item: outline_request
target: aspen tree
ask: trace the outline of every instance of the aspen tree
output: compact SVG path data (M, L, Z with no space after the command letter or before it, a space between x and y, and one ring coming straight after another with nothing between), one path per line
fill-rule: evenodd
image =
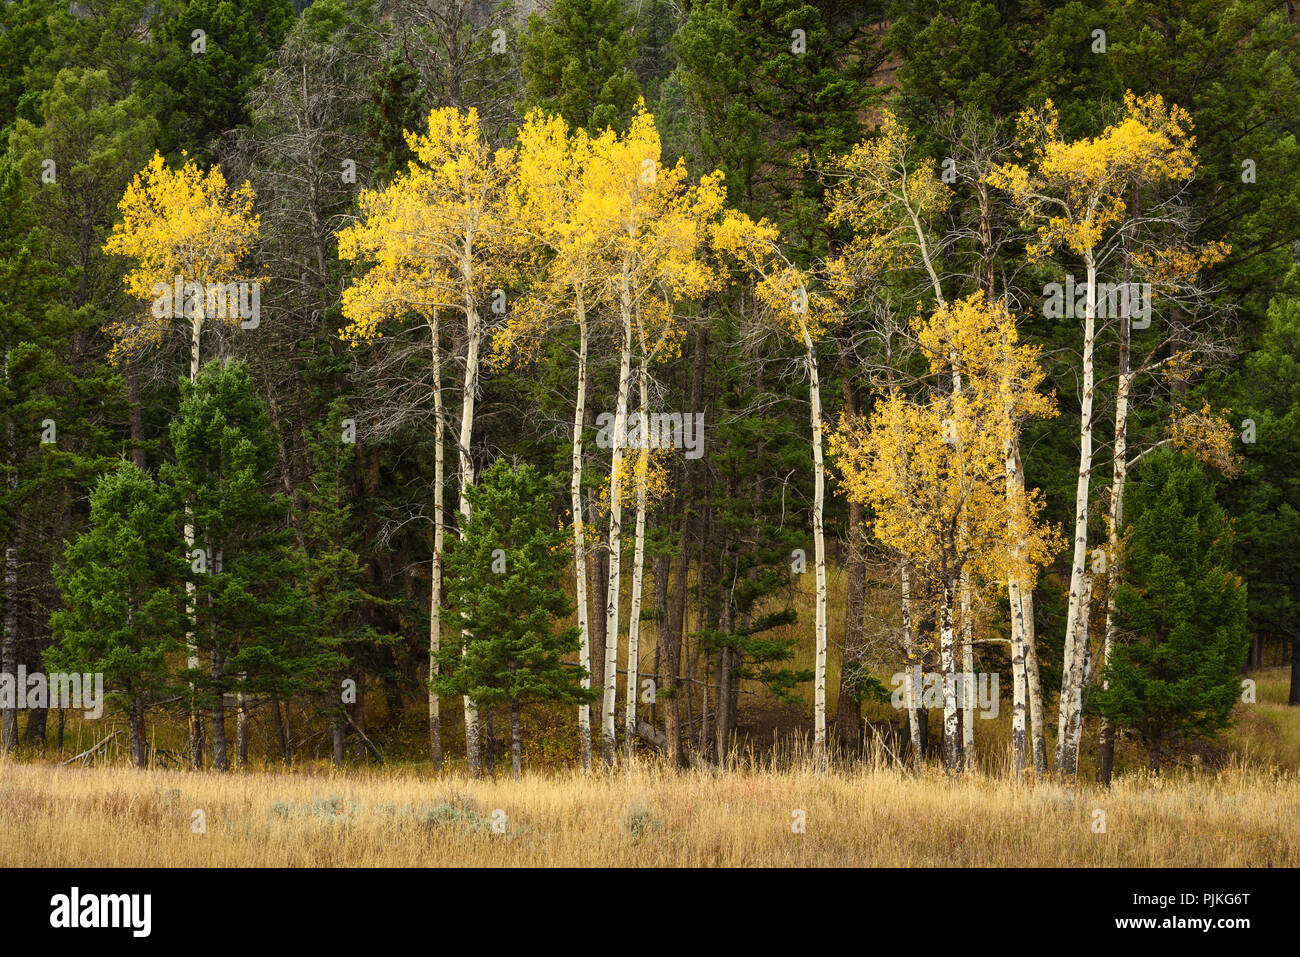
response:
M340 234L340 256L345 259L366 256L376 262L364 278L343 291L343 315L350 323L340 331L340 337L354 346L381 338L380 320L411 317L425 326L429 334L435 438L433 523L434 527L431 571L428 716L431 758L436 770L443 768L440 698L431 685L439 670L438 652L441 646L441 616L445 538L445 519L442 493L445 480L445 424L442 390L442 348L440 338L439 311L446 306L446 276L426 272L427 267L410 255L391 255L397 250L382 248L384 239L396 240L417 221L419 210L406 208L391 187L387 195L378 194L365 198L367 217L365 228L353 227Z
M854 229L854 238L843 255L829 265L832 274L843 277L852 269L880 272L906 265L921 264L937 306L947 305L927 227L928 222L951 202L949 192L936 174L934 161L917 157L914 138L891 110L884 110L876 136L857 145L836 163L831 173L836 182L830 193L831 206L827 219L832 225L847 224ZM963 659L961 679L946 673L945 684L955 679L964 682L973 672L973 614L969 571L963 567L960 578L960 614ZM973 759L974 745L973 710L969 688L963 696L962 753ZM961 372L954 364L951 377L952 390L961 392Z
M637 310L636 321L640 357L638 377L640 426L638 433L636 465L632 472L635 490L636 510L632 585L630 597L627 680L625 698L625 748L629 759L635 751L639 687L639 645L647 512L652 496L657 500L664 495L665 476L661 469L656 468L650 439L652 424L649 397L649 364L659 358L677 356L682 332L674 322L669 303L650 295Z
M815 568L814 758L821 771L827 767L826 711L827 597L825 542L823 524L825 477L821 397L816 348L835 312L829 296L811 289L808 275L791 264L779 247L779 231L764 219L756 223L742 214L729 211L714 232L714 243L759 277L756 294L776 324L803 347L805 370L809 380L811 442L814 476L814 496L812 522Z
M513 222L550 256L530 293L493 340L493 353L501 357L512 350L530 354L538 338L558 323L568 321L560 302L572 301L572 318L579 336L570 469L570 502L573 524L576 611L579 631L579 663L584 670L582 688L591 688L592 672L586 533L582 502L583 430L586 410L591 329L590 310L597 305L601 289L596 280L601 238L583 212L595 204L584 192L589 183L583 173L590 145L584 130L570 130L563 118L535 110L528 115L519 133L517 172L511 196ZM584 699L578 706L579 740L584 771L592 765L591 704Z
M459 429L456 437L459 471L459 510L462 526L470 511L467 490L474 480L470 450L484 330L479 304L497 284L515 239L502 214L515 157L510 149L493 151L482 135L476 111L447 108L430 111L426 132L404 134L414 157L407 171L382 192L366 190L361 197L362 221L339 232L340 257L372 259L378 265L354 285L352 337L378 336L378 321L398 302L388 284L397 276L422 290L417 305L429 309L447 308L464 316L465 361ZM472 777L481 772L478 708L467 694L463 698L468 765Z
M720 171L704 176L698 184L688 185L685 165L662 166L660 139L652 117L641 104L625 135L609 130L591 142L591 154L583 176L587 184L582 216L603 237L599 281L603 297L617 312L620 329L620 373L612 440L609 505L610 518L605 660L602 711L602 753L606 764L613 764L616 742L615 716L621 572L623 456L626 436L636 309L652 291L674 298L694 298L716 285L715 271L697 256L705 240L705 226L721 212L724 196Z
M1103 689L1108 685L1107 668L1117 637L1115 600L1121 585L1124 556L1121 542L1124 494L1130 468L1128 423L1130 396L1138 377L1164 368L1178 379L1193 366L1197 352L1208 353L1217 349L1212 340L1202 335L1188 342L1186 329L1172 329L1165 335L1155 335L1145 350L1145 357L1135 361L1132 340L1132 297L1126 291L1118 318L1118 355L1111 485L1107 499L1106 528L1106 616L1098 667ZM1133 250L1135 227L1131 221L1124 235L1124 290L1133 290L1129 282L1135 275L1150 282L1151 294L1171 303L1198 295L1194 285L1198 272L1226 257L1230 248L1214 241L1198 249L1169 245L1149 250ZM1139 454L1133 463L1155 447L1174 443L1231 475L1236 471L1229 444L1233 428L1206 407L1201 413L1178 411L1172 416L1170 436ZM1109 785L1113 763L1115 727L1107 716L1102 714L1097 758L1099 783Z
M847 492L875 509L877 537L938 582L940 646L944 675L944 766L950 773L960 766L954 681L956 641L953 616L963 569L988 579L1025 573L1008 565L1006 544L1010 528L1005 463L1006 431L1027 414L1045 414L1051 407L1035 390L1042 377L1035 350L1016 346L1013 322L1002 302L992 306L977 292L916 325L917 341L929 359L932 376L957 363L966 375L963 391L936 391L916 402L896 390L879 402L869 421L845 420L832 437L832 452L843 474ZM1042 501L1017 502L1033 559L1040 562L1050 549L1050 535L1032 521Z
M207 320L233 327L243 319L227 293L234 283L260 283L260 279L241 268L259 234L259 218L253 211L254 191L247 181L232 191L218 165L204 172L183 152L184 164L174 171L158 152L130 183L117 207L122 215L103 245L103 252L132 258L135 264L123 277L127 294L151 306L137 315L112 324L108 330L114 342L109 357L118 362L164 342L172 333L178 320L188 320L190 383L196 382L200 366L200 337ZM201 767L204 737L202 716L190 703L189 738L191 765ZM200 666L194 636L190 631L186 638L189 670L197 674ZM187 558L194 552L194 529L187 513L184 530ZM186 582L187 618L193 619L194 582ZM208 316L209 291L215 287L215 310Z
M1077 480L1070 589L1065 638L1065 656L1058 720L1057 771L1071 776L1077 773L1078 731L1081 725L1084 649L1078 639L1091 602L1085 588L1088 557L1088 524L1093 445L1098 272L1123 230L1130 211L1124 196L1134 184L1188 179L1194 168L1188 114L1153 94L1139 98L1126 93L1124 116L1096 137L1067 142L1060 135L1058 114L1049 100L1041 110L1026 110L1018 119L1018 135L1028 162L1001 164L988 177L990 184L1009 192L1020 211L1022 223L1036 229L1036 240L1026 248L1031 260L1041 260L1066 250L1083 260L1086 279L1082 358L1079 467Z

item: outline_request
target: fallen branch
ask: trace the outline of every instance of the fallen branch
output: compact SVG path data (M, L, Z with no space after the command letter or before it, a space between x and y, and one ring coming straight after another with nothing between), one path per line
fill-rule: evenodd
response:
M344 716L348 722L370 749L374 755L379 764L383 764L384 760L382 752L365 734L357 725L346 711L343 711Z
M108 736L95 745L79 754L63 762L58 766L64 766L73 762L79 759L83 759L99 749L122 732L119 730L113 732Z

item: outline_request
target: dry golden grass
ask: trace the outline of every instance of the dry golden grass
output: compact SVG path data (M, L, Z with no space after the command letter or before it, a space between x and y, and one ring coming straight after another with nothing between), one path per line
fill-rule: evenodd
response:
M531 774L519 782L434 777L411 770L227 774L135 770L121 765L87 769L0 762L0 866L516 866L773 866L998 865L1021 866L1300 866L1300 777L1234 770L1151 783L1139 777L1121 778L1110 792L1043 782L1030 786L980 775L952 782L937 773L915 778L883 764L820 775L806 768L738 768L726 774L669 773L649 761L607 774ZM207 833L192 833L193 811L204 810ZM1106 833L1093 833L1094 809L1106 811ZM492 820L498 808L505 814L505 833L493 833ZM791 830L796 809L806 815L806 833Z

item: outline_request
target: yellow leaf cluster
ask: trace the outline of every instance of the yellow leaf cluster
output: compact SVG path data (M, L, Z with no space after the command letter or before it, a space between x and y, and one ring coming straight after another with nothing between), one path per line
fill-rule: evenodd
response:
M382 320L412 313L424 316L443 308L468 308L495 287L504 286L514 235L508 220L505 195L515 162L512 150L493 150L482 135L476 110L446 108L430 111L425 132L404 134L415 156L408 169L383 190L364 190L359 198L360 218L338 233L340 259L369 262L371 268L343 293L343 313L348 322L339 336L354 345L382 336Z
M1040 109L1024 111L1018 119L1020 145L1027 164L1011 163L996 166L987 179L991 185L1009 191L1020 210L1023 224L1035 226L1038 240L1027 247L1030 259L1040 260L1063 248L1088 257L1113 225L1121 222L1127 210L1125 198L1132 184L1187 180L1196 168L1191 115L1154 93L1139 97L1127 92L1122 117L1097 136L1067 142L1060 137L1058 113L1050 100Z
M990 581L1030 575L1061 547L1059 534L1036 521L1043 505L1041 495L1016 493L1007 478L1008 460L1024 418L1056 415L1053 398L1038 391L1043 378L1036 348L1018 344L1014 321L1004 302L989 303L978 292L916 322L916 337L930 360L932 373L955 370L961 374L961 386L913 400L897 390L879 400L869 419L845 418L829 437L830 450L849 497L872 508L877 537L928 575L949 580L963 567Z
M240 270L258 235L260 222L253 210L254 191L247 181L232 191L218 165L204 171L187 155L181 169L171 169L157 151L147 165L132 179L118 205L121 216L102 247L106 253L129 257L136 262L123 278L127 293L144 303L152 303L156 284L172 285L176 277L201 284L261 280ZM114 324L109 330L115 341L109 356L116 361L123 354L160 343L171 328L171 318L155 316L148 307L138 317ZM207 317L211 321L239 322L239 315L222 319Z
M1223 416L1212 411L1209 403L1205 402L1200 410L1194 411L1179 407L1171 415L1170 438L1174 446L1193 455L1199 460L1214 467L1229 477L1238 474L1241 458L1232 450L1237 430Z

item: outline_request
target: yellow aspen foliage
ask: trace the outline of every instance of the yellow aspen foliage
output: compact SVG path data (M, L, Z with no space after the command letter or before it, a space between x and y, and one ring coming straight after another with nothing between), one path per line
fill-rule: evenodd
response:
M830 207L827 221L832 225L848 225L854 230L854 239L846 249L838 269L850 262L870 273L906 264L902 258L910 247L917 245L926 221L950 206L952 193L938 177L933 160L916 156L914 138L891 110L884 111L876 136L859 144L839 161L830 173L836 182L828 194Z
M343 292L343 313L348 322L339 336L354 345L382 336L382 320L413 312L423 315L441 308L466 309L466 303L481 299L504 282L502 270L482 269L484 259L492 256L496 265L505 260L511 237L503 211L503 196L513 168L513 151L491 149L481 134L476 110L433 109L425 133L404 133L416 159L386 189L362 191L358 221L338 232L340 259L368 262L369 270Z
M1206 401L1199 410L1189 410L1180 406L1171 414L1170 441L1174 447L1191 454L1201 461L1217 469L1227 476L1235 476L1239 471L1240 456L1235 453L1233 448L1236 437L1236 427L1221 414L1214 413Z
M655 285L675 299L694 299L717 287L716 270L699 254L707 238L709 229L724 207L725 192L721 170L703 176L698 183L691 184L683 160L670 167L661 164L661 141L653 118L641 102L626 134L620 136L610 129L590 141L580 198L574 213L575 221L594 233L606 264L600 276L607 301L636 303Z
M1196 167L1191 116L1155 93L1139 97L1127 92L1122 117L1097 136L1067 142L1060 137L1058 113L1050 100L1040 109L1025 110L1017 122L1023 162L997 165L986 180L993 186L1009 191L1020 210L1023 223L1036 226L1037 241L1026 246L1030 259L1038 261L1064 248L1084 256L1097 247L1110 228L1122 221L1127 211L1126 194L1134 182L1182 181L1190 178Z
M171 169L157 152L131 182L117 205L121 215L103 246L104 252L133 258L135 265L124 275L126 293L145 303L157 303L163 286L172 287L178 277L184 282L206 285L262 281L241 268L258 235L260 220L253 210L254 191L247 181L232 191L218 165L204 171L184 153L181 169ZM114 341L109 358L116 359L162 342L178 318L171 309L146 308L139 314L112 324L108 330ZM234 326L241 316L228 314L200 317Z
M1212 241L1201 246L1169 246L1151 250L1138 250L1133 253L1132 260L1135 269L1152 287L1153 297L1165 292L1174 292L1192 283L1201 271L1226 259L1231 251L1230 245L1217 241Z
M877 537L931 577L951 580L963 567L989 582L1004 582L1010 577L1031 577L1062 547L1059 533L1037 522L1043 503L1040 493L1030 492L1019 502L1007 501L1006 457L1024 419L1056 415L1053 396L1038 391L1043 379L1037 347L1018 344L1015 324L1003 300L991 305L977 292L914 324L915 335L935 375L956 365L964 378L961 392L933 392L918 401L897 392L879 399L870 417L844 418L830 436L830 449L848 496L872 508Z
M768 311L774 323L806 346L819 341L839 316L835 302L829 295L812 287L809 274L791 264L781 251L778 230L764 218L756 222L738 211L728 210L712 231L712 242L717 249L730 255L757 278L755 295Z
M563 118L535 110L529 113L517 137L515 174L506 195L506 216L521 235L520 266L531 280L527 293L513 305L508 320L493 333L491 363L501 367L514 355L523 360L536 359L548 332L565 322L586 322L594 313L602 290L597 280L603 237L578 215L587 185L583 173L589 164L590 142L581 128L571 130Z

